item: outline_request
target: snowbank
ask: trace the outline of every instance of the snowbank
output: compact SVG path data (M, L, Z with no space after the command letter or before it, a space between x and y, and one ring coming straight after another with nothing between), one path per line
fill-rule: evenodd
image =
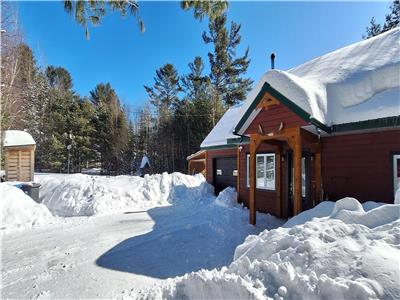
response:
M396 204L400 204L400 188L398 188L395 194L395 199L394 203Z
M218 196L215 200L215 204L225 207L233 207L238 205L237 202L237 193L235 188L233 187L227 187L227 188L220 192Z
M114 177L104 176L93 176L81 174L65 175L50 174L46 175L37 174L36 178L41 185L40 191L40 195L42 203L47 206L53 214L61 216L82 216L105 215L123 212L128 212L144 210L152 207L166 205L180 201L192 201L213 194L212 186L207 183L202 175L191 176L178 173L169 174L164 173L148 176L147 174L144 178L133 176L118 176Z
M305 223L312 220L314 218L319 218L326 217L332 214L335 208L335 205L339 205L339 203L345 203L348 201L352 202L355 200L361 206L360 211L362 210L366 212L386 204L381 202L368 201L364 203L360 204L358 201L353 198L348 197L336 202L328 201L324 201L319 204L311 209L304 211L297 215L289 219L282 227L288 228Z
M399 217L400 205L382 205L366 212L358 201L352 198L346 198L335 203L331 215L323 218L315 218L307 223L289 228L279 228L271 231L265 230L257 236L249 236L244 243L236 248L233 264L221 269L203 270L168 280L166 284L154 287L150 290L130 295L135 298L148 299L263 299L367 299L385 298L391 299L400 297L399 245L400 223ZM328 204L324 204L322 211L327 209Z
M37 203L20 189L7 183L0 183L0 194L1 216L1 224L0 228L5 232L25 229L33 226L51 223L55 220L49 211L46 206Z

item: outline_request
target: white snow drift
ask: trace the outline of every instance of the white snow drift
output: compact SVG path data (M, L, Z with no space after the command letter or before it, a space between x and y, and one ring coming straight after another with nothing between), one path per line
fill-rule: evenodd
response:
M336 202L331 216L315 219L306 223L289 228L279 228L270 231L266 230L257 236L249 236L244 243L236 248L233 264L221 269L203 270L169 280L163 285L153 287L151 290L131 293L131 297L146 299L314 299L398 299L400 295L400 275L399 270L400 248L400 205L383 205L365 212L359 202L352 198L346 198ZM321 204L322 211L326 211L325 204Z
M37 225L41 225L53 222L54 218L47 208L46 206L37 203L20 189L7 183L0 183L0 188L1 222L0 229L6 232L11 231L25 229Z
M46 175L36 175L36 178L41 184L40 192L42 203L47 206L53 214L61 216L82 216L105 215L123 212L128 212L144 210L157 206L168 205L177 201L190 201L212 194L212 186L207 183L202 175L190 176L179 173L147 175L143 178L135 176L117 176L113 177L105 176L93 176L81 174L65 175L50 174Z

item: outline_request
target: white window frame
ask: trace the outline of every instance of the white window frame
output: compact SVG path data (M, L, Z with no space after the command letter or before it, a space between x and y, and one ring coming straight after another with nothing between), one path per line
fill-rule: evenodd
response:
M274 187L273 189L266 187L257 186L257 179L256 182L256 188L259 189L273 191L277 190L276 189L276 162L275 153L259 153L261 154L256 154L256 171L257 169L257 157L264 157L264 178L266 181L267 167L267 157L273 157L274 163L273 173L274 175ZM246 175L246 185L248 189L250 187L249 180L249 176L250 154L247 154L246 159L247 164L246 166L247 170Z
M398 183L399 180L397 176L397 160L400 159L400 154L396 154L394 155L393 156L393 184L394 194L396 193L397 189L398 188L400 187L400 183Z

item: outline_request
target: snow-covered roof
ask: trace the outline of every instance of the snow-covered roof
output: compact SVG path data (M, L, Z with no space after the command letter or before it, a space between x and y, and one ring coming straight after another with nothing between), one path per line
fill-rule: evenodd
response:
M203 141L200 146L202 148L206 147L219 146L227 144L227 139L233 138L237 138L239 137L233 134L233 130L239 119L241 115L240 113L243 103L240 103L228 109L216 125L207 136Z
M345 47L314 59L287 71L271 70L264 74L255 88L257 95L265 82L269 85L302 109L315 119L326 125L340 124L396 116L400 116L400 27L396 28L372 38ZM260 111L253 111L238 132L242 133ZM240 113L242 117L249 108L256 97L252 94L246 101Z
M35 145L36 144L34 140L30 134L24 131L16 130L8 130L4 132L3 145L4 147L19 146Z
M206 152L205 150L200 150L195 153L188 156L187 156L186 160L187 159L188 161L194 158L203 156Z
M287 71L277 70L270 70L263 75L242 104L229 109L201 144L201 148L215 146L226 145L228 139L238 137L232 132L236 130L241 135L261 110L252 108L252 104L266 83L307 113L314 119L327 126L396 116L400 116L400 27L396 28L372 38L342 48L314 59Z

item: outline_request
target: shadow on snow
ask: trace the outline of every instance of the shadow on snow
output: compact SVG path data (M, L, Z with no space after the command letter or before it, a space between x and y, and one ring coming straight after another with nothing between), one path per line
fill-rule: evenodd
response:
M242 243L249 232L230 227L232 223L238 226L246 226L247 219L243 220L236 214L223 214L225 209L212 204L208 203L178 204L150 209L148 213L155 223L153 230L145 234L128 238L107 251L96 260L96 264L104 268L143 275L163 279L182 275L186 273L199 270L203 268L211 269L227 265L232 261L235 249L238 244ZM235 223L231 221L235 217Z

